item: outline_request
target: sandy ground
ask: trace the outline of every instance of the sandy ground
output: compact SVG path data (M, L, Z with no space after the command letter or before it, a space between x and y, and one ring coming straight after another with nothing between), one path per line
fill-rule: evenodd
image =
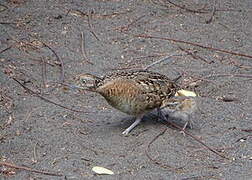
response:
M181 180L226 179L252 179L252 86L251 82L252 62L252 0L239 1L235 0L203 1L193 0L181 1L141 0L137 1L103 0L94 1L44 0L0 0L0 108L0 160L17 165L62 174L64 176L52 176L0 165L0 179L113 179L176 179ZM154 66L150 70L164 74L173 79L182 74L179 84L186 86L201 96L196 99L199 109L192 115L193 127L189 132L231 160L224 159L206 149L200 144L190 137L181 135L178 129L170 127L147 148L148 143L167 127L162 123L157 121L157 117L150 115L126 138L120 133L133 122L132 118L110 107L101 96L91 93L82 94L56 84L64 78L65 82L71 84L75 75L86 72L101 75L120 69L142 68L149 64L172 54L184 54ZM39 95L59 104L82 112L74 112L47 102L39 98L10 78L13 77ZM91 169L95 166L103 166L113 171L115 175L96 175ZM216 49L202 48L193 44L184 43L161 38L169 38L198 44ZM147 35L158 38L139 37L136 35ZM239 54L220 52L219 49ZM146 156L147 151L153 160Z

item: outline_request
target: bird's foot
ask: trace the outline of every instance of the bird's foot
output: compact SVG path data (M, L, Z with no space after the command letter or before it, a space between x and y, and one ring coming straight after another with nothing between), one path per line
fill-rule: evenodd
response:
M126 136L126 134L127 136L132 129L133 129L141 122L143 115L142 115L138 117L137 118L134 123L130 125L127 129L122 132L122 134Z
M184 137L186 135L185 132L188 125L191 130L192 128L192 123L189 121L187 121L184 125L181 131L180 130L181 135L182 133Z

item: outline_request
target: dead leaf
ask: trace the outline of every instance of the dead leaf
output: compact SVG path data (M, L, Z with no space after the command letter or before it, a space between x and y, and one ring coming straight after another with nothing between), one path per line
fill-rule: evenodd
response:
M181 96L192 97L196 97L197 96L195 92L187 90L184 90L182 89L178 91L177 92L175 95L176 96Z
M108 175L112 175L115 173L110 170L103 167L95 166L92 168L92 172L93 171L98 174Z

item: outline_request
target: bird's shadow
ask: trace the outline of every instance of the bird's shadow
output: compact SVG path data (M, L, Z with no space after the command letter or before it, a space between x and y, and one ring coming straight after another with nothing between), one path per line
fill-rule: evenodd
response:
M157 113L154 113L152 112L145 115L139 125L132 130L134 131L139 128L143 128L144 127L148 129L149 127L165 125L172 129L177 129L171 124L175 124L182 128L183 128L186 122L185 120L177 118L170 118L168 114L164 114L165 118L164 120L164 117L160 117ZM121 119L120 124L115 125L115 127L126 129L128 127L134 122L136 118L131 116L129 116ZM191 129L191 126L188 126L186 127Z

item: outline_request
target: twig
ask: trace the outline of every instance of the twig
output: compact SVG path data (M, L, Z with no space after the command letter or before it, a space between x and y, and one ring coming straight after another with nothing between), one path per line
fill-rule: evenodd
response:
M132 60L137 60L141 59L148 58L161 57L165 55L166 54L157 54L155 55L142 56L138 57L132 58Z
M0 51L0 54L10 49L10 47L11 49L13 45L10 46Z
M167 120L168 119L164 116L163 116L167 122L178 129L182 132L184 132L184 133L192 138L202 145L207 149L219 156L225 159L229 160L231 159L221 154L217 151L214 149L210 147L204 143L198 138L187 131L183 128L182 128L176 124Z
M169 38L164 37L152 36L144 34L139 34L141 35L133 35L136 37L147 38L154 39L158 39L162 40L171 41L173 42L186 44L199 47L201 48L208 49L214 51L230 54L234 55L239 56L250 58L252 58L252 55L250 55L239 53L234 52L222 49L215 48L207 46L206 46L199 44L186 41L180 40Z
M133 11L134 10L127 10L123 12L114 12L110 14L92 14L92 17L97 18L101 18L99 19L104 18L102 19L114 17L120 15L126 14ZM76 9L71 9L69 10L68 10L67 14L66 14L67 16L70 12L74 15L78 16L78 15L83 17L87 17L88 15L89 14Z
M248 69L252 69L252 66L247 66L249 65L245 66L247 65L241 65L243 64L236 62L238 61L232 60L230 58L229 62L230 61L228 64L228 65L232 65L238 67L239 68ZM225 65L222 61L221 63Z
M90 22L90 12L87 16L88 26L89 26L89 30L98 41L100 41L100 40L96 34L93 30L93 28Z
M139 17L134 20L128 24L127 25L115 28L117 30L118 28L121 32L124 31L128 31L130 27L131 26L141 19L147 15L143 15Z
M11 24L17 25L19 23L15 22L0 22L0 24L8 24L6 25Z
M87 56L87 54L85 46L85 37L84 32L81 32L81 49L82 55L86 62L88 62L88 63L93 65L92 61L91 63Z
M206 78L217 77L226 76L237 77L252 78L252 75L246 74L213 74L211 75L203 77Z
M11 163L5 162L0 162L0 166L6 166L12 168L23 170L24 170L36 173L48 175L53 176L63 176L63 174L54 173L52 172L42 171L38 170L23 166L19 166Z
M235 148L233 147L218 147L220 148L215 148L216 151L222 152L226 150L230 150ZM194 148L194 150L190 151L194 153L200 151L204 150L206 148L198 148L195 146L191 146L189 147Z
M198 142L202 145L207 149L219 156L225 159L229 160L231 159L227 157L219 153L219 152L214 149L210 147L204 143L198 138L187 131L186 130L186 129L181 127L174 123L168 120L165 115L162 114L162 111L160 111L161 113L162 118L171 125L175 127L181 131L182 132L189 136ZM160 110L161 110L166 107L163 107Z
M221 90L218 88L218 84L213 81L214 80L209 80L205 78L198 77L194 76L193 78L195 78L195 79L204 81L214 84L216 86L217 86L218 89Z
M201 9L196 10L190 9L186 7L183 5L184 6L176 4L170 1L171 0L166 0L167 2L175 6L176 7L181 8L179 9L183 9L189 12L196 13L208 13L205 11L201 11Z
M185 54L173 54L171 55L170 55L159 60L154 62L149 65L148 65L143 69L146 70L147 70L151 67L155 65L164 61L171 60L170 58L174 56L181 56Z
M46 80L47 82L46 73L46 64L44 59L42 57L41 61L41 65L42 77L42 82L45 89L46 87Z
M87 17L87 21L89 28L89 30L94 37L99 41L100 41L100 40L96 34L93 30L93 28L90 22L90 13L85 13L79 10L68 10L67 15L71 12L73 13L71 14L78 15L83 17Z
M107 68L103 70L110 70L114 71L121 70L127 70L131 69L129 70L136 69L142 69L142 66L129 66L125 67L113 68Z
M64 82L65 75L64 66L63 60L60 58L59 57L57 54L50 46L45 43L41 41L41 43L45 46L50 50L51 50L56 57L57 60L60 64L61 72L60 81L63 82Z
M202 8L197 10L193 10L188 8L186 8L183 6L181 6L171 2L171 4L172 4L177 7L182 9L186 9L184 10L194 13L208 13L208 12L212 10L210 9L205 8L206 6L206 5ZM216 9L216 11L231 11L240 12L243 10L231 9L226 9L222 8L224 9ZM168 7L166 4L160 4L161 6ZM155 4L158 4L153 1L153 0L151 1ZM200 11L203 10L205 11Z
M179 46L179 49L185 52L189 55L193 57L195 59L199 59L208 64L210 64L214 61L209 62L203 58L199 56L194 53L187 50Z
M35 143L33 149L33 155L32 162L36 163L37 161L37 156L36 149L37 143Z
M205 21L207 25L208 24L209 24L213 21L215 13L216 13L216 0L215 1L213 7L213 9L211 15L209 19Z
M148 158L149 159L153 162L161 167L177 172L181 172L179 173L183 172L182 168L184 167L175 168L170 166L171 165L164 164L152 158L149 153L150 152L150 148L151 144L166 132L168 128L166 127L165 129L158 134L149 142L147 147L145 151L145 153Z
M62 105L52 101L42 96L41 96L37 93L25 86L15 78L13 77L11 77L11 78L24 88L26 90L32 94L47 102L63 108L71 111L77 112L81 112L88 113L83 111L73 109Z
M129 9L127 10L126 10L122 12L116 12L109 14L97 14L93 16L97 17L101 17L104 18L108 17L112 17L120 15L130 13L128 12L132 12L133 11Z
M241 129L241 131L245 132L252 133L252 129Z

